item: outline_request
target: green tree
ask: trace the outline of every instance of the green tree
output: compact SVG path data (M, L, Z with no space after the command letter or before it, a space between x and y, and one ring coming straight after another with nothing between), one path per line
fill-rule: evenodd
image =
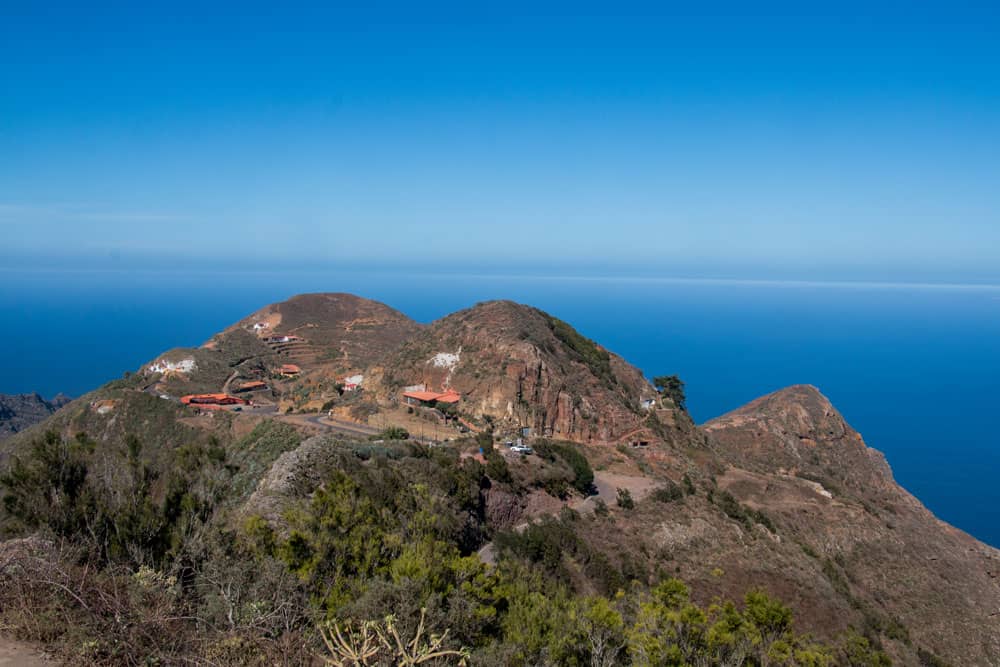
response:
M617 488L617 502L618 506L624 509L632 509L635 507L635 503L631 493L628 489L622 488Z
M685 383L676 375L670 375L668 376L658 376L653 379L654 386L660 391L661 395L672 400L679 409L686 411Z
M376 438L378 439L391 441L394 440L408 440L410 436L409 432L404 428L396 426L390 426L380 432Z

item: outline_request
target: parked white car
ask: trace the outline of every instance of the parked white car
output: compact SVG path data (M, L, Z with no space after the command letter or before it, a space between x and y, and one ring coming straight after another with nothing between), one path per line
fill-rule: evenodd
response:
M533 453L533 449L529 446L525 445L514 445L510 448L513 452L527 455Z

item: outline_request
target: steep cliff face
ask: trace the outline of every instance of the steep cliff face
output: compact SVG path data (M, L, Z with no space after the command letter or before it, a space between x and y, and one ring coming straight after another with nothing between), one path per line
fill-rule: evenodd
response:
M657 395L638 369L576 332L567 324L536 309L507 301L486 302L443 318L390 354L377 370L375 389L383 402L397 399L404 386L423 385L430 391L454 390L462 394L461 411L477 417L489 417L504 425L530 427L536 433L586 442L618 442L659 439L656 411L643 410L642 401ZM673 419L673 405L662 411L665 422Z
M1000 552L934 517L918 500L896 484L882 454L869 448L826 399L812 386L795 386L764 397L703 426L713 449L730 466L718 478L718 486L746 505L764 512L775 524L779 538L802 546L797 565L786 570L789 579L803 578L794 588L818 623L826 615L835 623L852 622L856 627L877 626L876 630L905 638L889 646L903 664L916 664L915 647L927 648L957 664L1000 664Z

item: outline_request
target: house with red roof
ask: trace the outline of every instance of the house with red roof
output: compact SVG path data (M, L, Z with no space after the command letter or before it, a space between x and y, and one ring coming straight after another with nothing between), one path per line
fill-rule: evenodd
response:
M420 391L405 391L402 395L405 404L412 406L424 406L438 403L451 404L456 404L460 402L461 398L460 394L452 390L448 390L444 392Z

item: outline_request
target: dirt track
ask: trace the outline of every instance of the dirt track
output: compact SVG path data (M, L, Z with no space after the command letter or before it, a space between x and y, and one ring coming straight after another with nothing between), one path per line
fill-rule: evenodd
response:
M0 637L0 667L53 667L56 663L48 661L39 651L30 645Z

